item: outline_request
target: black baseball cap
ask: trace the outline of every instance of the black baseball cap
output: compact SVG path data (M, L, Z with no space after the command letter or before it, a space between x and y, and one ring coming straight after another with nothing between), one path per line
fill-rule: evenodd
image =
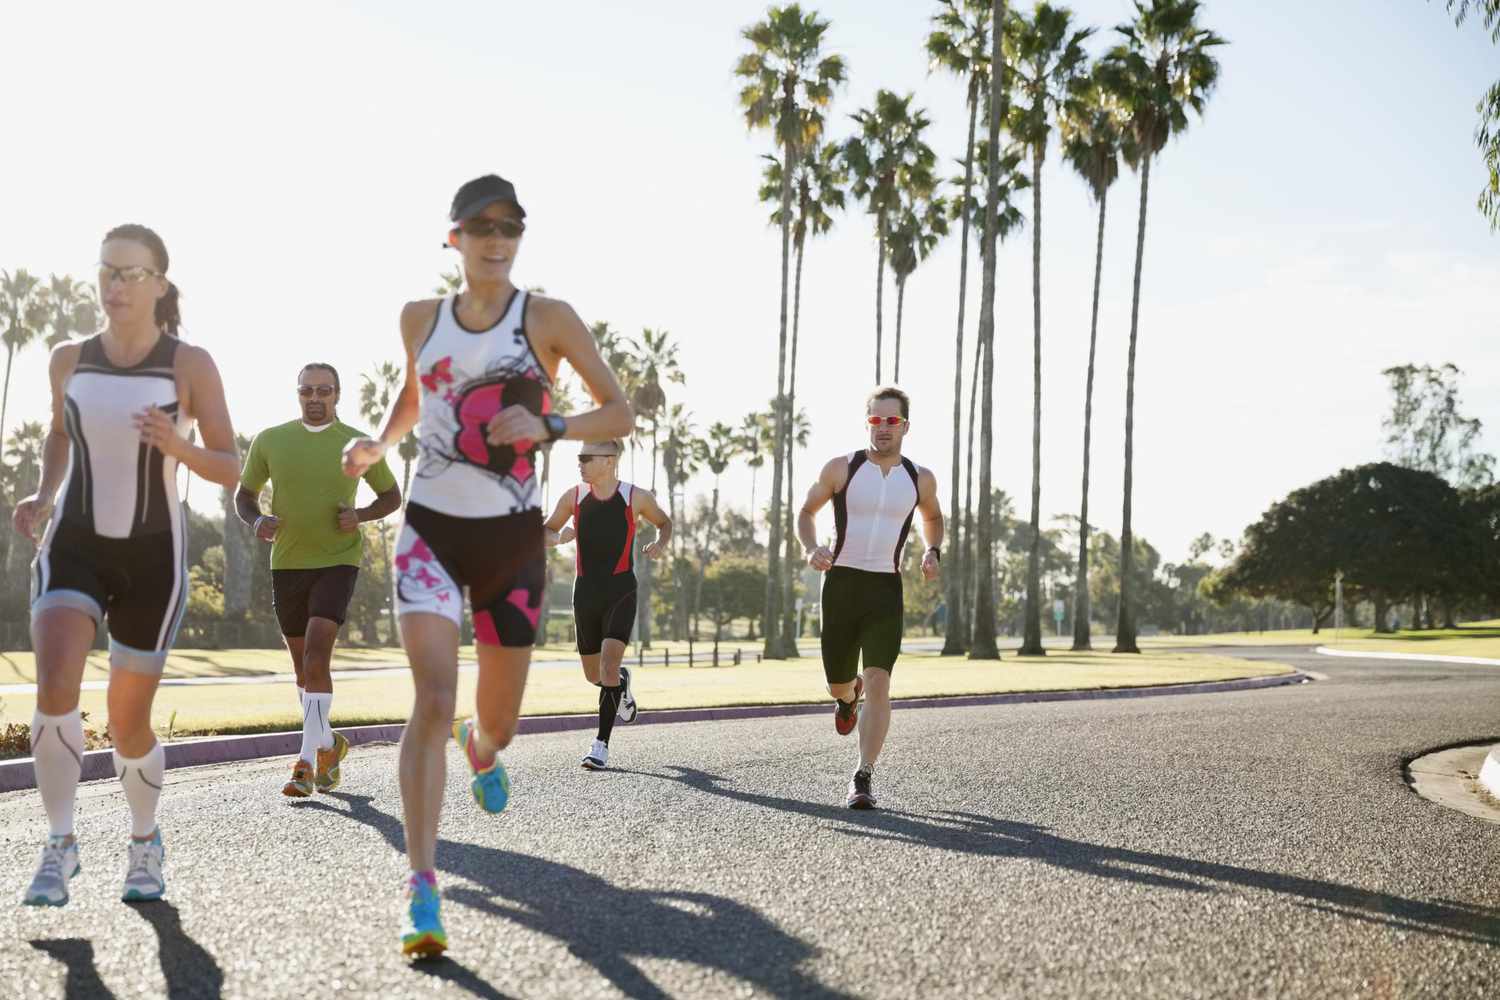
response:
M492 173L472 180L462 185L455 194L450 212L450 219L456 225L476 216L489 205L498 202L507 202L514 205L522 218L527 215L517 199L514 184Z

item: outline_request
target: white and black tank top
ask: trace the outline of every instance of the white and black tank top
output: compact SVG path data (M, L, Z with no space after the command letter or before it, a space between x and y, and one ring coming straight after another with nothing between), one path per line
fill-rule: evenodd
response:
M900 465L886 473L862 450L850 456L846 485L833 498L836 529L835 566L880 573L898 573L901 553L909 533L918 500L918 471L915 464L903 456Z
M538 457L540 441L517 441L514 445L490 446L486 440L486 424L498 411L519 404L539 416L551 412L550 381L526 336L525 321L529 293L517 289L497 322L485 330L470 330L458 320L456 294L439 301L431 332L418 351L416 362L420 381L420 414L417 430L420 452L410 494L410 502L446 515L472 518L501 516L540 508Z
M171 532L181 515L176 481L177 461L142 442L133 418L153 404L175 419L178 433L185 437L190 421L180 411L173 361L180 341L163 333L146 357L131 367L116 366L106 357L101 334L83 342L78 363L64 385L64 418L71 449L69 471L62 487L61 519L104 537L123 538Z

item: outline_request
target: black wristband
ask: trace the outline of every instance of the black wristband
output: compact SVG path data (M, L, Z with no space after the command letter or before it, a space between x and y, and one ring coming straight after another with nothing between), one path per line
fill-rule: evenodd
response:
M941 562L941 548L938 546L929 546L926 551L934 554L939 562Z
M562 439L566 433L567 427L565 418L557 414L547 414L542 417L546 428L548 442Z

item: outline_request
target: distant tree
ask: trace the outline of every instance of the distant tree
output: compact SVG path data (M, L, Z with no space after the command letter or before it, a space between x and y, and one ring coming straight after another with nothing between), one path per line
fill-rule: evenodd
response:
M1398 465L1437 474L1459 488L1483 487L1494 481L1495 457L1476 449L1482 432L1482 421L1462 415L1459 382L1463 372L1450 362L1439 366L1407 364L1384 369L1392 395L1392 408L1381 424L1386 433L1387 456Z

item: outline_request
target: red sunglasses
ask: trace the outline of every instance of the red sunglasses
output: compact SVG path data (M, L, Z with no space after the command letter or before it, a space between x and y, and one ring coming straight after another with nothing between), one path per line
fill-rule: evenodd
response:
M877 427L883 424L892 427L898 426L906 422L906 418L897 416L879 417L881 416L869 415L866 421L870 427Z

